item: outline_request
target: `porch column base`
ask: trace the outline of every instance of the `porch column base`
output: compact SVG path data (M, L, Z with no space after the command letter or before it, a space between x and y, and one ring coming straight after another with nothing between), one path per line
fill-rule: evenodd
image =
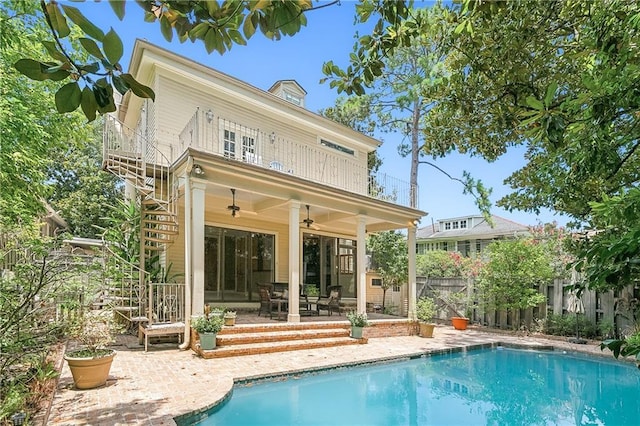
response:
M288 314L287 321L288 322L297 323L301 322L301 316L298 314Z

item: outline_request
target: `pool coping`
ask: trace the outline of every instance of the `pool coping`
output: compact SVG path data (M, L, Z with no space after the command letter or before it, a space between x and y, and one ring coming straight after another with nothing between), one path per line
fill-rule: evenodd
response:
M274 373L267 373L233 378L233 384L225 395L208 405L196 410L173 417L178 426L187 426L203 420L215 413L232 397L234 388L238 385L245 385L251 383L258 383L298 377L331 371L371 365L399 362L441 355L469 352L486 349L507 348L511 349L554 352L561 352L565 354L578 354L588 358L592 357L605 358L609 359L613 362L621 361L626 362L634 360L622 358L615 359L609 354L590 353L551 344L529 343L518 343L506 341L495 341L490 342L421 351L405 354L354 361L349 361L316 367L303 368Z

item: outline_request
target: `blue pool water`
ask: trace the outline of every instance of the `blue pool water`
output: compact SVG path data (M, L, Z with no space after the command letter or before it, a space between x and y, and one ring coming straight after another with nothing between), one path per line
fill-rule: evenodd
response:
M632 365L552 352L538 352L498 348L443 355L386 364L326 371L311 375L249 385L236 386L230 399L211 413L199 425L485 425L640 425L640 371Z

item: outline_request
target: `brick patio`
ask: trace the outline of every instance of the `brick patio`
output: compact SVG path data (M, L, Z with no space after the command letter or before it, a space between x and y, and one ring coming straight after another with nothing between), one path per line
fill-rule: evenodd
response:
M566 339L558 340L490 333L475 329L457 331L445 325L436 327L435 338L425 339L415 336L385 337L371 337L366 344L214 359L201 359L190 350L180 352L173 343L154 344L146 354L133 336L122 336L115 346L118 352L113 364L107 385L96 389L83 391L74 389L69 367L64 364L56 393L54 397L47 424L58 425L175 425L174 417L210 407L225 397L232 387L234 380L297 372L303 370L332 367L347 363L367 362L482 344L503 343L536 346L552 346L569 351L589 352L597 355L611 357L609 352L601 352L597 342L581 345L568 343Z

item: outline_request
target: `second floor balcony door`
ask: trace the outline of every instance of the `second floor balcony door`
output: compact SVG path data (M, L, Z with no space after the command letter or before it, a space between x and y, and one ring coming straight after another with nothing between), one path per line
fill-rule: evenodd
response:
M229 128L225 128L222 133L222 152L225 157L245 162L256 163L258 158L256 141L257 137L257 132L251 129L239 126L237 127Z

